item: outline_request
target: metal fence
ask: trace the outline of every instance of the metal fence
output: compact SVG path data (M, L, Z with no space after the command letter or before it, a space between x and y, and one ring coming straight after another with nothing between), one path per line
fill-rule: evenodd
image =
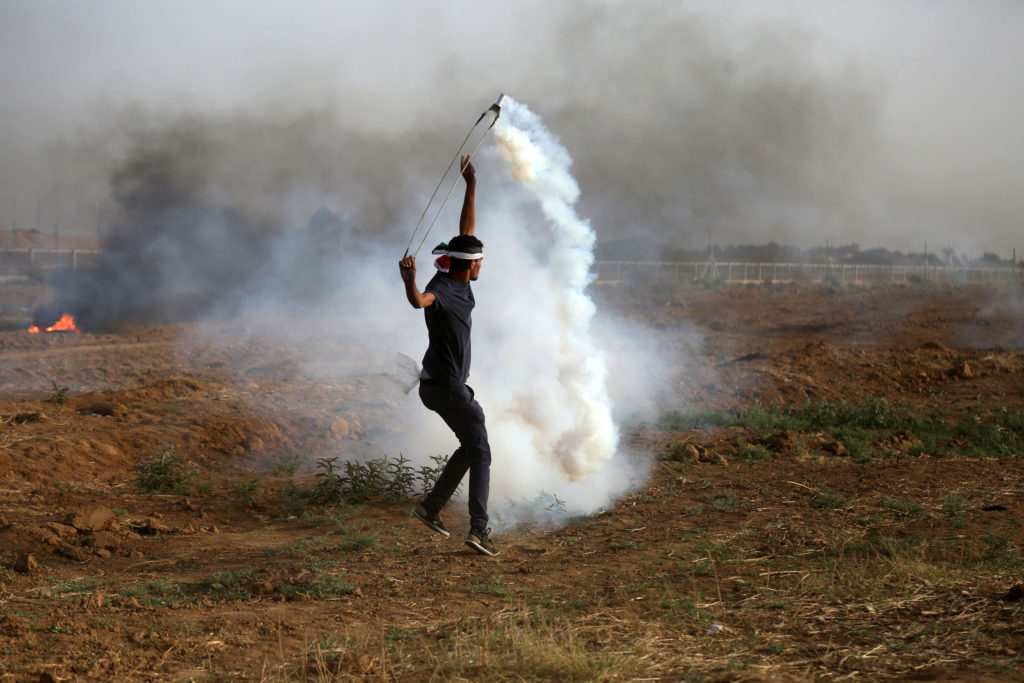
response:
M7 275L25 275L42 271L46 272L63 268L69 268L76 271L80 268L95 265L101 252L93 249L18 248L17 248L1 248L0 253L0 273Z
M955 283L988 282L1024 283L1024 265L995 267L920 265L832 264L798 263L686 262L630 261L599 261L594 264L597 279L607 281L663 279L680 282L709 280L731 282L781 282L790 281L881 284L885 283L933 281Z
M603 281L644 280L699 281L708 280L730 282L784 282L788 281L881 284L885 283L930 281L956 283L985 282L1024 283L1024 263L1013 266L991 267L968 266L849 264L713 262L619 261L599 261L594 264L596 278ZM66 268L74 270L95 265L101 251L93 249L1 248L0 253L0 275L19 275Z

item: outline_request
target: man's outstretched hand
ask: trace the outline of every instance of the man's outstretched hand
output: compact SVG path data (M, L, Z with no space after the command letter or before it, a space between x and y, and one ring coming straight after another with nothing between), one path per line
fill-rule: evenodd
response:
M462 177L466 180L467 183L475 183L475 170L470 160L471 156L461 156Z

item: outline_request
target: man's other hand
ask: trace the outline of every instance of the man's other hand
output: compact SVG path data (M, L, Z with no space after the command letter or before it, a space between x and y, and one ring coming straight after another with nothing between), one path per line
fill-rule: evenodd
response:
M399 267L402 280L407 283L415 282L416 276L416 271L415 256L409 256L399 261Z

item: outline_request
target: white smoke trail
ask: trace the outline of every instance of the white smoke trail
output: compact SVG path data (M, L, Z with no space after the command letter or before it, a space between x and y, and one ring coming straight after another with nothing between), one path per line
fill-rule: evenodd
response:
M552 454L558 466L574 482L599 470L614 454L618 441L606 385L606 368L603 356L591 341L591 325L596 309L585 291L591 280L595 235L588 222L578 217L573 207L580 189L568 170L572 160L567 152L527 107L509 99L495 131L500 155L507 165L511 176L522 183L539 203L551 232L547 253L548 267L545 273L551 285L545 304L555 311L562 324L539 332L540 351L551 352L554 382L535 383L518 389L514 398L519 419L533 434L533 441Z
M517 509L507 502L531 499L542 490L559 496L570 513L593 512L632 483L614 465L619 438L608 391L606 361L591 332L596 308L588 296L595 235L588 222L577 215L573 206L580 191L569 170L572 160L567 151L526 106L506 98L495 132L498 152L515 184L488 178L487 190L478 190L478 234L487 246L485 263L479 284L474 329L473 385L486 412L492 451L491 507L504 522L516 522Z

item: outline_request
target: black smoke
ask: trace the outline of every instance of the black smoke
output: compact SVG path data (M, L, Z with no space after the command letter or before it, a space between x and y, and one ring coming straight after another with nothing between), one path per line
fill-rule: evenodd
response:
M104 330L125 322L167 322L236 317L252 307L254 301L267 302L270 308L297 314L309 312L334 293L336 267L343 247L354 242L352 227L327 208L312 211L307 224L294 229L271 217L217 199L209 172L222 150L216 140L192 121L178 122L140 141L110 173L110 190L117 207L116 218L109 226L96 266L76 272L58 272L52 279L55 301L36 312L37 321L45 322L69 311L84 330Z

